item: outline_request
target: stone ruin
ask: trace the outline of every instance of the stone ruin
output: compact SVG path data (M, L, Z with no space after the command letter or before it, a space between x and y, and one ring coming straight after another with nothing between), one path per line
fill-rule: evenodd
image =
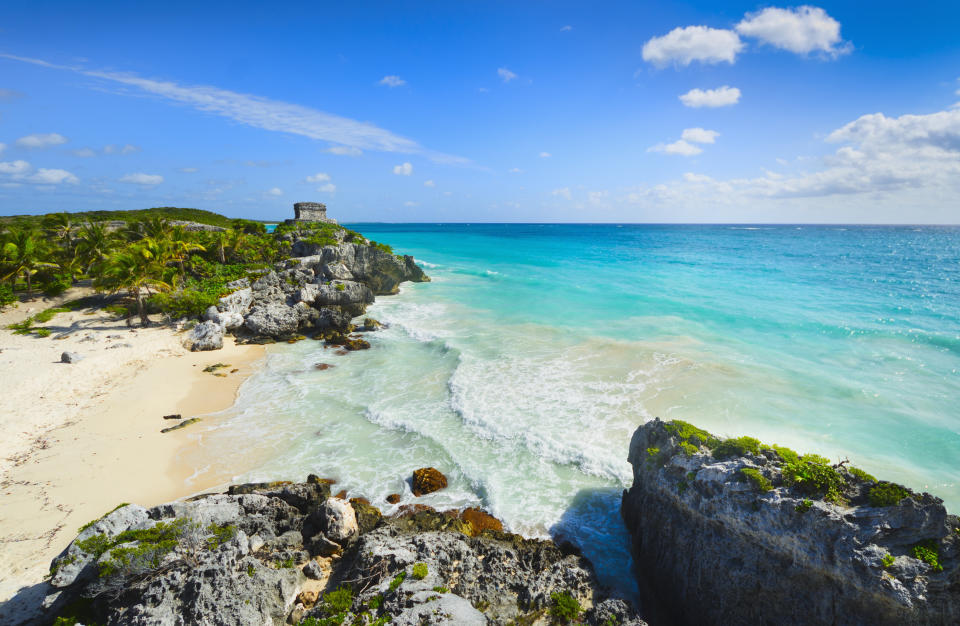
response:
M295 221L321 222L334 223L338 223L333 218L328 218L326 213L327 209L326 205L322 203L310 202L299 202L294 204L295 217Z

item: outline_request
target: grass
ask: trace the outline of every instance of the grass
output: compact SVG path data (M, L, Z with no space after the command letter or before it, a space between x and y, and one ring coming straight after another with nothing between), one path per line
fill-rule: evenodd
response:
M445 586L434 586L432 591L443 594L451 592L449 588Z
M354 596L351 587L347 586L342 586L333 591L324 594L323 599L322 609L329 614L337 614L349 611L353 603Z
M402 571L395 576L392 580L389 586L389 591L393 592L403 583L406 577L406 572Z

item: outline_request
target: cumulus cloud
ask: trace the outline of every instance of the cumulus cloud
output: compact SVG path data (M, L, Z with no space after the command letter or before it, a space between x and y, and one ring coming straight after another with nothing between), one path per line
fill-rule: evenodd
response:
M4 174L14 176L24 175L32 169L30 164L27 161L20 160L9 162L0 162L0 174Z
M33 134L22 137L16 140L16 144L21 147L28 148L44 148L63 144L68 142L67 138L57 133L48 133L44 134Z
M569 201L572 200L572 194L568 186L563 188L553 189L555 190L551 191L551 195L561 197Z
M267 191L267 194L274 196L282 196L284 192L283 191L283 190L277 187L274 187Z
M756 13L747 14L744 20L736 25L737 32L744 36L757 38L764 43L799 54L808 54L812 52L820 52L833 57L849 52L851 48L850 44L842 40L840 33L840 23L830 16L821 8L809 6L803 6L791 9L768 7Z
M642 56L644 60L658 67L664 67L671 64L687 66L696 61L708 64L715 64L725 62L733 64L737 55L743 48L743 44L736 32L723 29L716 29L704 26L677 27L665 35L655 37L646 42L642 49Z
M723 86L716 89L710 89L704 90L697 88L691 90L686 93L678 97L685 106L693 108L714 108L733 105L737 103L741 96L741 92L738 88L726 86Z
M18 160L10 162L0 162L0 175L6 176L9 180L8 185L17 185L22 182L50 185L65 183L73 184L79 182L78 178L70 172L62 169L54 169L40 168L35 171L30 163L22 160Z
M317 174L307 176L305 180L309 183L315 183L327 181L331 181L331 177L326 173L322 172L315 173Z
M137 89L160 98L191 107L199 111L223 117L245 125L265 130L292 134L358 149L417 154L421 154L440 163L467 164L469 160L427 149L414 141L373 125L300 105L203 85L182 85L176 82L143 78L133 73L105 71L59 65L36 59L0 53L0 57L54 69L64 70Z
M387 75L380 80L378 84L387 86L392 88L401 86L406 84L406 81L400 77L396 75Z
M336 184L328 183L317 188L317 192L332 193L336 191Z
M354 147L348 146L334 146L327 149L326 152L333 154L339 155L350 156L359 156L363 154L362 150Z
M497 73L500 76L504 83L507 83L517 78L518 75L506 68L498 68Z
M394 166L393 173L396 175L410 176L413 171L413 167L411 163L407 162L400 165Z
M157 185L165 181L162 175L149 174L143 173L132 173L124 176L119 179L120 182L147 186Z
M689 142L698 143L703 143L714 144L716 137L720 135L717 131L702 129L704 128L695 127L697 128L689 128L682 131L681 139Z
M425 187L433 188L436 187L435 181L431 180L427 180L423 183Z
M682 139L668 144L660 143L647 149L648 152L660 152L672 155L693 156L703 152L702 148L692 144Z

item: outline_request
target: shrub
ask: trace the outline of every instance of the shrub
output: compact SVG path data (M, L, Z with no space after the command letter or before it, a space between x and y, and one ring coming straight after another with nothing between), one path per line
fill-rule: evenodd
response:
M760 441L752 437L744 436L745 437L732 438L721 441L713 451L715 457L720 459L743 456L748 453L758 455L760 451Z
M799 513L804 513L808 511L812 507L813 503L810 499L804 499L803 501L795 506L795 511Z
M868 495L871 506L880 507L893 506L899 503L902 499L911 495L909 491L903 486L885 481L881 481L870 489Z
M373 597L368 601L367 605L371 610L375 610L379 609L383 602L383 595L378 595Z
M417 563L413 566L411 574L415 580L421 580L425 578L428 574L428 568L427 564L423 563Z
M882 566L886 569L893 565L895 561L895 557L887 553L882 559Z
M176 319L187 317L199 317L211 306L216 305L220 296L215 293L200 290L191 287L175 292L163 292L152 295L148 301L150 305Z
M762 492L766 492L773 489L772 483L758 470L754 468L742 468L740 472L752 485L754 489Z
M213 550L226 543L232 539L236 535L237 529L235 525L229 525L221 527L215 524L210 524L206 529L213 535L207 539L207 545L209 549Z
M693 444L683 441L679 443L679 447L683 453L687 456L691 456L699 452L699 448Z
M406 577L406 571L402 571L397 574L391 582L389 586L389 591L394 591L402 584Z
M42 282L41 288L44 295L50 297L57 296L63 293L72 286L72 281L70 275L55 275Z
M804 455L795 463L785 463L782 468L784 483L789 486L796 486L802 493L822 495L824 500L838 504L843 502L841 490L845 483L844 479L835 469L828 465L829 459L816 455Z
M848 472L855 477L861 482L877 482L876 478L863 470L855 467L849 467Z
M342 283L338 283L334 286L336 290L341 292L345 291L346 286Z
M781 446L775 443L772 448L780 457L785 463L799 463L799 454L787 447Z
M443 594L451 592L449 588L445 586L434 586L433 589L435 592Z
M580 603L568 592L556 592L551 594L551 606L549 612L553 622L563 624L571 623L578 618L582 609Z
M914 545L912 550L914 557L930 565L935 572L942 572L943 568L939 561L939 551L937 542L931 539L922 541Z
M46 328L40 328L36 330L36 335L37 333L38 337L44 338L49 336L53 333L50 329Z
M690 442L695 445L704 445L712 449L719 444L719 439L708 432L682 420L672 420L663 425L666 431L684 441Z
M12 288L8 285L0 285L0 307L4 307L11 304L18 302L18 298L13 292Z
M353 603L353 593L351 587L347 586L343 586L324 595L322 609L329 614L339 614L349 611Z
M377 241L370 240L368 245L381 251L385 252L389 254L393 254L392 247L387 244L383 243L375 242Z

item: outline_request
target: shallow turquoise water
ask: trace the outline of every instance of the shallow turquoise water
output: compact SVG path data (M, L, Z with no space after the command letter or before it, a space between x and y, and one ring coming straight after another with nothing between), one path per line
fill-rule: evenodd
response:
M851 461L865 470L940 495L954 511L960 504L960 229L931 227L543 225L360 225L350 227L418 258L434 282L405 286L398 297L380 297L368 314L390 324L390 329L369 335L373 349L340 357L313 341L272 347L265 367L242 387L237 405L201 434L206 462L247 450L257 469L235 479L301 479L309 472L336 477L354 494L366 496L389 512L385 496L396 491L413 500L404 481L415 467L434 465L451 477L451 488L417 500L440 507L482 504L520 533L560 535L579 543L611 584L624 584L626 540L617 513L620 491L631 483L626 449L635 426L654 416L685 419L724 435L752 434L760 439ZM312 367L319 361L337 365L323 372Z

